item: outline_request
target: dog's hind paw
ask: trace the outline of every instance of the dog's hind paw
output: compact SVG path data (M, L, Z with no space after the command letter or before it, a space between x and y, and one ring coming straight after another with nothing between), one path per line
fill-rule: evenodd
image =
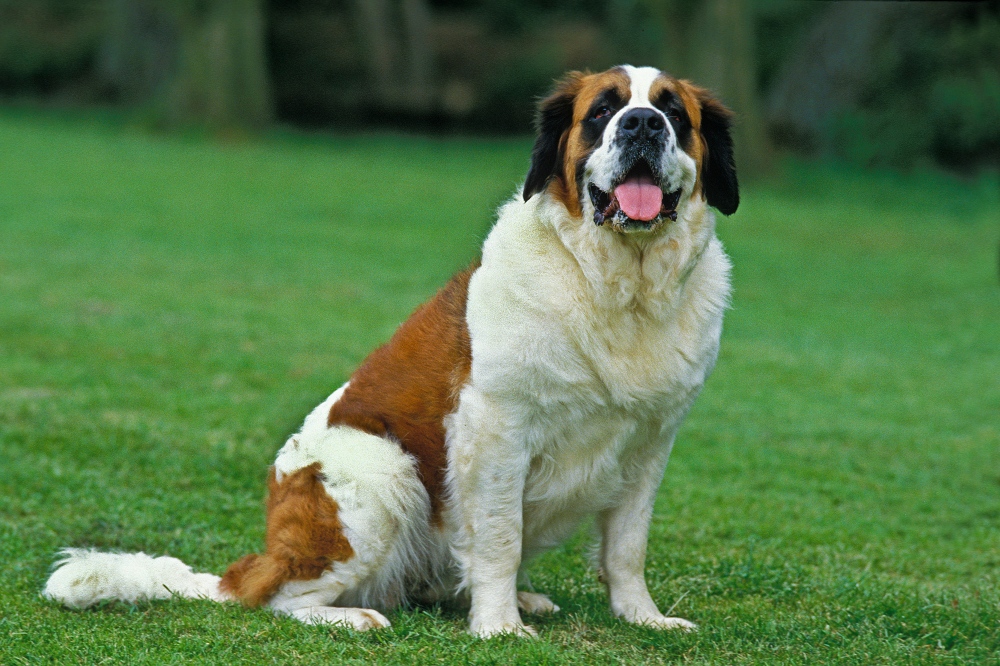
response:
M360 631L391 627L391 622L381 614L371 609L334 607L328 606L312 606L291 611L287 614L306 624L342 625Z
M551 614L559 611L560 607L552 602L550 598L546 595L538 593L523 591L517 591L517 598L518 608L523 612L531 614Z

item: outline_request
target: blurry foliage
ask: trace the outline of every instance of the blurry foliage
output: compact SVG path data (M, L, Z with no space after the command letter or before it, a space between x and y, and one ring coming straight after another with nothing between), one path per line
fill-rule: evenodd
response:
M267 88L278 118L288 122L338 128L384 124L494 132L523 132L529 129L536 102L567 69L599 70L616 63L653 64L717 88L727 102L739 108L741 96L712 73L712 58L733 61L730 39L705 40L713 31L705 7L725 5L701 0L411 0L431 11L431 20L419 30L399 19L403 0L264 0L267 24L266 56L271 80L259 86L233 85L231 89ZM959 168L998 163L1000 152L1000 5L996 1L976 3L826 3L797 0L745 0L753 12L752 57L757 93L769 100L764 116L777 137L794 149L836 155L861 164L911 165L931 161ZM52 99L62 103L141 104L141 99L176 95L168 77L181 52L169 22L121 21L121 6L170 8L195 16L221 0L0 0L0 95ZM371 34L360 7L388 6L398 24L382 33L393 52L383 52L381 81ZM863 21L880 30L863 53L850 53ZM426 84L413 85L414 76L428 68L406 68L422 52L431 64ZM397 46L418 32L427 41L422 50ZM763 127L747 109L737 108L745 122ZM187 95L208 109L211 94ZM214 53L202 48L201 61L216 62ZM827 30L815 39L816 27Z
M597 0L432 0L430 4L437 9L475 13L490 31L504 35L518 34L529 31L540 22L551 20L554 16L563 18L601 20L606 19L609 12L607 1Z
M794 56L794 50L805 29L825 7L824 3L795 0L759 0L756 4L756 43L755 56L757 60L757 90L765 91L769 89L779 75L783 64L787 58Z
M104 25L103 5L100 0L0 0L0 94L41 95L64 91L70 82L77 83L75 88L82 89L81 83L91 79Z
M966 169L984 164L1000 165L1000 3L981 4L916 14L907 14L886 26L886 34L880 39L855 107L835 114L826 141L834 153L863 165L909 166L932 160L953 168Z
M530 128L537 96L546 93L556 79L570 69L585 68L600 69L630 57L622 54L621 44L647 43L618 34L618 23L613 23L611 37L599 32L612 8L595 0L545 0L541 2L485 0L430 0L434 18L431 30L435 67L435 99L431 113L415 113L412 104L377 99L379 91L373 88L370 68L365 61L365 29L355 12L357 0L270 0L272 72L279 116L296 122L317 125L388 124L495 132L524 132ZM639 62L657 50L655 44L636 55Z

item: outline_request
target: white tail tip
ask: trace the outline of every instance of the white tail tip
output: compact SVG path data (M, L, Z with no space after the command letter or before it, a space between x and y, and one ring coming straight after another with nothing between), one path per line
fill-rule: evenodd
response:
M57 601L70 608L85 608L104 600L116 600L132 603L147 599L168 599L175 595L192 598L205 598L215 601L228 600L218 589L219 577L211 574L195 573L180 560L170 557L152 557L143 553L119 554L83 549L66 549L60 552L61 558L57 563L57 568L50 577L42 593L44 597Z

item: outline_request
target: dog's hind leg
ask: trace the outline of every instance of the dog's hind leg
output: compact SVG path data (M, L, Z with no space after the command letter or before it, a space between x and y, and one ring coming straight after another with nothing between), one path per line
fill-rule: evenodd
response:
M219 587L250 606L264 605L307 623L338 623L359 629L389 626L389 622L379 611L391 610L405 600L407 580L427 581L436 569L432 557L429 497L419 478L414 460L394 442L344 425L314 430L307 428L290 439L279 453L269 479L265 554L246 556L230 567Z
M359 562L336 565L317 579L309 581L292 581L284 584L275 596L270 599L268 606L276 613L294 618L306 624L342 625L360 631L392 626L390 622L382 613L370 608L348 607L333 605L349 590L348 586L351 579L356 578L357 571L350 571L351 567L357 569Z
M522 613L535 614L551 614L559 611L560 607L553 602L547 595L535 591L526 569L526 564L523 560L518 572L517 581L518 588L517 595L517 606Z

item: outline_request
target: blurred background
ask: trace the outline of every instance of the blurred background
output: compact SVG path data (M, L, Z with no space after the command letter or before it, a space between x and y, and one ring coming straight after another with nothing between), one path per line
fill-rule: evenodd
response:
M0 102L63 107L112 107L143 124L160 129L203 127L219 132L259 131L277 123L336 130L389 127L408 131L482 134L529 133L535 100L567 69L599 69L621 62L655 65L712 88L739 113L738 158L745 175L766 170L778 151L835 157L858 165L935 166L965 172L1000 165L1000 2L828 2L784 0L0 0Z

